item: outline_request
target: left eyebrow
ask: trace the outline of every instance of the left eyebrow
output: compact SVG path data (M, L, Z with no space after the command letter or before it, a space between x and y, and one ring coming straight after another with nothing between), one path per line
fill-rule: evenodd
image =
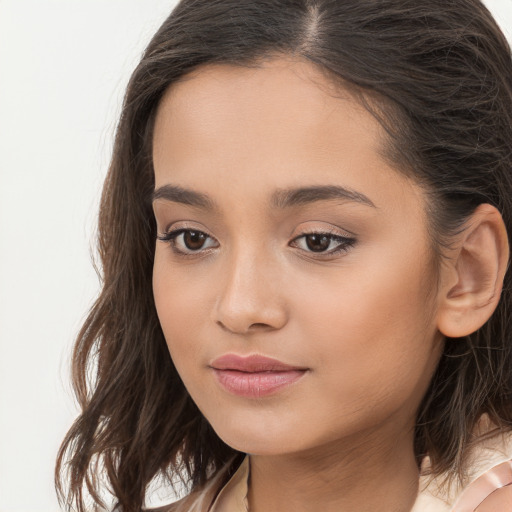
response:
M295 188L280 189L273 193L271 199L271 203L273 207L281 209L297 206L304 205L318 201L337 199L356 202L375 208L377 208L373 202L368 197L361 193L344 187L332 185L322 185L320 186L315 186Z

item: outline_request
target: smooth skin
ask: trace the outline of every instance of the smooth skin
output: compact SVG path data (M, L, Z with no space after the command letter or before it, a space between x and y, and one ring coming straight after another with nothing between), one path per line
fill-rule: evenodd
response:
M220 437L231 446L250 455L249 505L251 512L280 511L409 511L418 492L418 470L413 451L414 417L440 356L445 335L478 328L494 311L509 252L501 217L490 205L481 205L467 230L456 239L449 257L437 266L428 232L424 192L384 158L385 136L380 124L345 90L334 93L330 82L310 63L278 55L255 69L215 64L200 67L167 91L158 109L154 133L155 215L159 237L156 243L153 286L156 307L173 362L194 401ZM257 399L233 395L220 386L210 365L214 359L229 353L244 356L258 354L308 369L300 380L272 395Z

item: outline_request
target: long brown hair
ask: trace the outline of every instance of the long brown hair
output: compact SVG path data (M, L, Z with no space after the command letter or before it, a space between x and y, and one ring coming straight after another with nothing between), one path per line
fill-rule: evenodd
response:
M259 60L281 53L297 56L317 65L332 81L350 85L360 92L361 99L383 125L389 137L389 156L397 169L410 175L429 192L432 245L441 255L443 245L480 203L490 203L500 210L512 240L512 62L509 46L487 9L477 0L182 0L155 34L133 74L126 93L100 209L98 238L103 283L101 293L78 335L72 361L74 388L82 411L62 443L56 467L56 483L63 505L85 512L87 494L99 505L103 485L109 488L120 511L138 512L144 504L146 487L155 475L184 476L192 490L205 485L230 460L235 467L243 456L219 440L186 391L171 360L155 311L151 284L156 231L150 201L154 185L151 152L153 122L160 99L168 87L202 64L220 62L238 66L257 66ZM419 411L415 435L415 448L418 461L428 452L435 472L462 471L472 429L484 412L502 429L512 429L512 400L511 277L507 274L500 304L492 317L479 331L455 343L448 343Z

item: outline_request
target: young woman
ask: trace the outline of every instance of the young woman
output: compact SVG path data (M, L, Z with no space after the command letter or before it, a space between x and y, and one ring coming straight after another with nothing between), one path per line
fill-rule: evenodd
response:
M156 475L183 479L189 488L185 498L159 510L227 512L323 511L463 512L512 510L512 392L511 293L508 240L512 230L512 62L509 45L479 0L182 0L154 36L128 86L100 211L99 242L104 278L103 290L79 335L73 359L74 385L83 410L62 444L55 473L62 500L69 508L86 511L88 494L99 508L103 489L110 489L117 509L128 512L144 509L146 488Z

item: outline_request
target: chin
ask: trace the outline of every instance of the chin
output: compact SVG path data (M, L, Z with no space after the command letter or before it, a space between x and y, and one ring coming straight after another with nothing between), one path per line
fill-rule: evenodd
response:
M243 439L239 438L235 439L232 437L220 437L224 442L232 448L241 452L253 455L266 456L275 456L297 451L297 449L293 449L293 447L285 445L279 440L273 439L271 437L259 438L258 439L246 437Z
M304 436L296 436L301 439L297 439L289 433L294 431L287 427L282 423L274 428L270 425L261 423L253 422L250 425L246 423L236 424L236 419L227 424L219 424L211 423L214 430L224 443L236 450L249 454L266 456L277 455L302 451L308 448L304 441Z

